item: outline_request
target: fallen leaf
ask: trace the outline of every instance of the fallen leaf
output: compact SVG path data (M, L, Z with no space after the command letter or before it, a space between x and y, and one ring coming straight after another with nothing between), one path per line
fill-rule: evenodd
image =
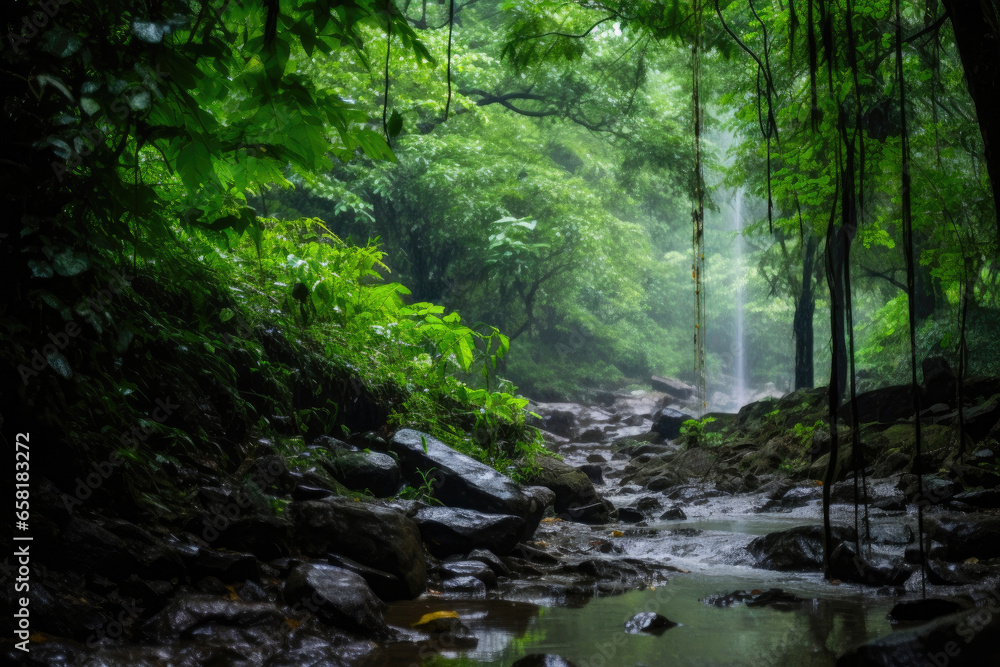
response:
M291 630L295 630L301 625L301 621L291 618L285 618L284 621L290 628Z
M228 598L230 600L238 600L239 596L233 585L228 585L224 587L229 591Z
M48 635L38 632L30 634L28 638L30 642L35 643L43 643L49 640Z
M459 614L454 611L439 611L425 614L416 622L410 627L417 627L429 623L438 619L447 618L459 618Z
M837 586L841 585L842 581L838 579L834 579L830 581L831 586L832 585Z
M612 537L623 537L624 533L621 531L617 530L613 530L612 533Z
M976 557L971 557L967 559L963 562L970 564L974 564L979 562L979 559Z
M750 591L750 594L756 596L762 594L762 590L758 589L754 589Z

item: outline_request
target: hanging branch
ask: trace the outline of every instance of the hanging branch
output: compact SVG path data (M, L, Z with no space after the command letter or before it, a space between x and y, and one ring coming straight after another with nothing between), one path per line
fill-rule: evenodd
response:
M721 23L728 34L736 41L739 46L751 56L758 66L757 73L757 95L758 119L762 134L766 141L766 181L768 205L768 223L769 233L773 235L773 204L771 174L771 142L772 136L777 139L778 131L773 109L773 96L775 92L769 61L769 45L766 26L757 13L751 1L750 4L751 11L762 27L764 44L764 62L730 29L723 16L718 0L715 0L714 6ZM767 123L764 122L761 106L760 78L763 73L766 84L765 96L767 103Z
M450 0L449 7L449 28L447 54L447 84L448 88L445 115L445 122L448 119L450 106L452 99L452 44L453 34L454 12L454 0Z
M896 38L896 71L899 90L902 164L902 227L907 274L907 286L909 326L912 404L914 415L915 437L915 458L913 468L917 478L918 498L918 543L921 571L921 587L922 597L926 597L926 564L923 525L923 512L924 504L921 451L922 439L920 412L920 393L917 378L916 353L916 338L915 275L911 203L911 191L909 143L907 125L905 85L902 51L902 25L900 7L900 0L895 0Z

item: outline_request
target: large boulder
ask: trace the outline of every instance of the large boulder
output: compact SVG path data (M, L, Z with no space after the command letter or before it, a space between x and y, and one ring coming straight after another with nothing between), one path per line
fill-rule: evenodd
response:
M960 561L972 557L982 560L1000 557L1000 516L993 514L957 514L953 515L942 515L926 519L927 531L931 539L944 544L945 558L950 561Z
M530 483L548 488L555 493L554 510L565 518L590 522L604 522L608 520L608 510L604 507L591 479L586 473L555 458L546 456L537 458L538 469L529 478ZM601 505L602 510L595 513L583 510L596 505Z
M283 595L285 602L293 607L313 612L325 622L335 626L365 634L377 634L385 630L384 615L386 606L374 593L363 578L353 572L326 564L302 563L293 569L285 583Z
M428 550L434 555L441 558L457 554L466 554L476 549L486 549L500 556L505 556L511 552L520 540L523 533L524 519L515 515L488 514L467 509L444 507L425 507L417 511L414 518Z
M335 479L349 489L358 491L367 489L377 497L385 497L393 495L398 491L402 481L402 475L398 464L390 455L376 452L342 452L327 464L326 468Z
M922 404L926 406L941 403L954 405L957 399L957 387L958 381L957 376L946 359L940 356L929 356L924 359L922 363L923 378L922 397Z
M415 522L402 513L389 508L372 505L341 497L332 497L321 500L293 502L289 507L300 549L306 554L315 557L323 557L332 552L395 576L400 580L399 597L412 598L421 594L426 588L426 565L420 532Z
M890 423L913 416L913 404L911 387L906 385L884 387L863 393L857 395L858 415L858 423L867 423L871 422ZM840 409L839 416L847 423L851 423L851 402L847 401Z
M673 440L679 437L681 425L686 421L694 419L692 416L672 408L663 408L654 415L652 428L651 430L664 438Z
M822 537L824 528L820 525L807 525L773 533L756 538L750 542L746 548L755 561L755 566L765 569L789 571L808 571L822 568L823 562ZM853 529L833 527L834 542L839 543L854 538Z
M518 484L488 466L454 450L435 438L411 429L403 429L396 433L389 444L390 450L396 453L405 474L411 483L423 483L420 471L434 480L434 497L447 506L468 509L493 514L515 515L524 518L522 539L529 538L538 526L545 508L534 495L526 493Z
M998 663L1000 656L1000 615L995 610L1000 598L994 597L989 603L990 607L979 608L948 615L911 629L898 630L889 635L858 646L841 656L836 663L837 667L896 667L906 665L936 665L952 667L976 667Z
M680 400L686 400L694 397L695 391L695 387L677 379L651 376L651 385L654 390L662 392Z

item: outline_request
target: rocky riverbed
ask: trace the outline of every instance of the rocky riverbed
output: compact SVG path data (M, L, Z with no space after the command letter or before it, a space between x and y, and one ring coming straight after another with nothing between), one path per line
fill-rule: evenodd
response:
M354 665L487 664L493 665L842 664L995 664L1000 604L1000 484L995 453L1000 387L983 380L964 417L970 433L964 457L956 456L954 418L946 403L927 412L924 496L917 497L906 440L914 425L905 414L869 414L858 436L865 456L869 524L860 510L857 535L849 432L838 431L843 467L832 489L836 580L822 579L821 480L831 445L829 429L815 423L825 411L825 392L810 390L747 406L737 415L718 415L703 431L726 431L725 444L681 436L685 398L657 391L608 396L599 404L533 404L556 458L544 458L523 485L411 429L350 443L324 436L306 448L292 466L263 443L244 471L253 485L194 470L173 471L191 492L182 516L144 526L132 517L88 511L72 492L39 480L34 509L46 531L34 542L31 654L25 655L6 639L2 649L9 659L37 665ZM917 544L917 502L924 505L928 565L923 583L932 602L923 603ZM392 498L404 479L432 490L435 502ZM882 408L902 394L879 390Z

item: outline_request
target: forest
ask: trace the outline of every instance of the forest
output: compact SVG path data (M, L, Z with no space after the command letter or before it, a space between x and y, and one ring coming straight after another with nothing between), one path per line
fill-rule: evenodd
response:
M727 665L988 665L1000 658L1000 12L998 0L10 0L3 5L0 257L0 432L10 463L2 584L4 662L29 665L332 665L348 667Z

